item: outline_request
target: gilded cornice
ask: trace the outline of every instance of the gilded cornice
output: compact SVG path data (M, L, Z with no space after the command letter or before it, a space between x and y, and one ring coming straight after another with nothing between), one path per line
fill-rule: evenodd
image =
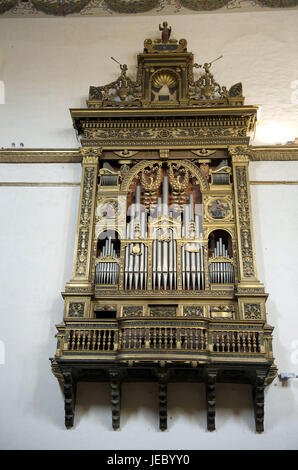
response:
M79 148L75 149L43 149L38 148L34 149L6 149L0 150L0 163L80 163L82 159L81 153Z
M250 147L251 151L250 156L250 161L298 161L298 145L274 145L270 146L266 146Z
M0 163L81 163L82 159L82 152L83 148L71 149L45 149L38 148L34 149L4 149L0 150ZM260 146L256 147L250 146L229 145L229 151L232 155L232 149L246 148L250 161L298 161L298 145L287 145L283 146L279 145L267 146ZM188 148L190 149L198 150L198 146L193 146L189 145ZM101 149L96 148L100 155L101 150L106 150L105 147ZM244 151L239 151L239 155L243 155ZM206 148L205 147L202 143L202 148ZM226 148L224 144L221 147ZM83 147L87 149L91 147ZM218 148L218 144L215 146Z

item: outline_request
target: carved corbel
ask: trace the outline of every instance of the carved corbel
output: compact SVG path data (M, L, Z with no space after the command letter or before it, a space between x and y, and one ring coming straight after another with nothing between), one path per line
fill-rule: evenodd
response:
M265 382L267 371L265 370L256 370L255 380L252 387L253 397L254 412L255 420L256 432L260 433L264 431L264 394Z
M120 422L121 400L121 385L122 375L120 370L114 369L109 370L110 382L111 397L112 417L112 426L114 430L120 429Z
M207 428L210 432L211 431L215 430L215 424L216 402L216 381L217 371L215 370L207 370L206 379L206 395L207 417Z
M170 375L170 371L169 370L165 368L161 368L156 371L156 375L158 380L159 394L159 424L160 430L164 431L165 430L167 429L167 395L168 383Z
M63 379L64 398L65 406L65 426L68 428L73 426L74 422L75 407L76 393L76 382L73 376L72 371L62 371Z

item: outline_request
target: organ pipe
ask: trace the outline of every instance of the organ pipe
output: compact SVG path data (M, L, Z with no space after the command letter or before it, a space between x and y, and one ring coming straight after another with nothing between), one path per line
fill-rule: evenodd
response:
M210 281L213 283L234 283L234 271L232 262L224 261L215 261L211 263L209 268L210 276ZM212 259L218 258L222 257L227 259L231 259L228 253L228 251L221 237L217 242L212 255Z
M162 183L162 196L157 198L156 212L157 220L153 223L152 234L153 238L152 245L152 286L154 290L172 290L177 288L177 242L176 238L182 236L182 238L191 240L180 245L181 252L182 270L182 288L187 290L204 289L205 284L204 273L204 247L198 242L200 235L200 216L194 212L194 196L190 193L188 203L184 207L181 228L176 232L172 211L169 212L169 184L168 177L164 176ZM141 185L136 185L135 200L131 207L130 219L127 225L126 234L127 242L125 249L124 272L124 289L147 289L147 276L148 252L149 246L145 242L148 236L148 225L147 214L141 207Z
M101 253L99 257L96 265L95 276L95 280L96 284L117 284L119 281L119 265L117 261L117 257L115 248L110 236L106 240ZM109 257L115 259L115 261L105 261L104 258ZM102 262L99 260L103 260Z

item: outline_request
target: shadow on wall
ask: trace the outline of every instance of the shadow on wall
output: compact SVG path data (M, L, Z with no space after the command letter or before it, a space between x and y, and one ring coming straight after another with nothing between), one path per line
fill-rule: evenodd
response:
M207 431L207 425L205 395L205 384L193 384L177 383L168 385L168 430L177 430L183 420L187 425L196 428L200 431ZM154 383L131 384L125 383L122 386L122 396L120 430L128 429L132 423L142 422L144 429L159 432L158 403L158 385ZM217 429L223 430L228 422L237 420L237 427L245 427L249 430L255 431L251 389L251 385L225 384L217 384L217 398L216 415ZM78 383L74 428L79 427L80 423L87 419L104 427L107 431L112 430L112 418L110 402L110 391L109 384L89 383Z

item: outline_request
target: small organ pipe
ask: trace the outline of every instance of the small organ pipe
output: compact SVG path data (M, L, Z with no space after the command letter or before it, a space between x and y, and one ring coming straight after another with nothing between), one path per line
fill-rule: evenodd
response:
M209 268L210 272L210 279L212 283L230 283L234 282L233 269L233 265L226 261L222 261L224 262L219 262L211 263ZM221 257L230 258L227 248L220 237L216 244L212 258Z
M205 285L204 270L203 268L204 264L204 249L201 245L200 254L200 260L201 278L201 285L202 289L205 289Z

